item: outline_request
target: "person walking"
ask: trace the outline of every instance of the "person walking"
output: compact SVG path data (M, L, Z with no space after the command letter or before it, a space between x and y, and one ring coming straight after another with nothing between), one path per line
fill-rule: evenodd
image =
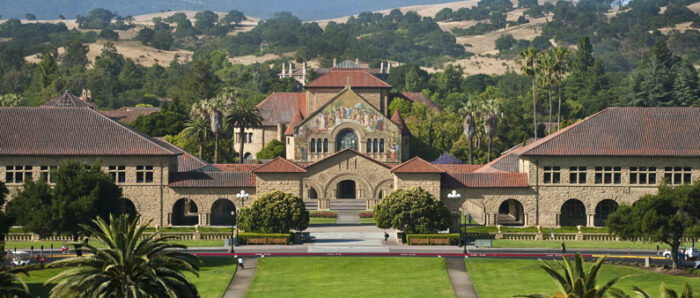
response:
M384 232L384 242L388 242L387 241L389 237L389 234L385 231Z
M561 248L562 254L565 254L566 252L566 246L564 242L561 243Z
M238 258L238 264L241 269L244 269L244 265L243 260L242 258Z

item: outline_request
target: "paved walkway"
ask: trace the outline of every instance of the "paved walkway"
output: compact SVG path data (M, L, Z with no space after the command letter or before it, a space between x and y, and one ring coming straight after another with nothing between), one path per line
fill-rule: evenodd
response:
M466 271L465 262L465 258L445 258L446 265L447 271L456 294L457 298L479 298L474 287L471 280Z
M223 298L240 298L245 296L251 283L256 271L258 262L258 258L244 258L244 265L245 269L238 268L236 273L234 277L231 281L226 291L223 296Z
M360 224L361 222L360 218L359 217L359 212L361 211L355 210L337 210L337 219L336 224Z

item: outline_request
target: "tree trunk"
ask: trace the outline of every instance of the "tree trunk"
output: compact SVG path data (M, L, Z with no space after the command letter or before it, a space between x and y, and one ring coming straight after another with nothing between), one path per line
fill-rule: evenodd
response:
M557 132L560 128L561 122L560 115L561 117L561 105L562 97L561 86L557 89L559 89L558 94L559 92L558 96L559 100L558 101L557 122L558 122L557 127Z
M218 163L218 159L219 143L219 134L218 131L215 135L215 140L214 157L214 163Z
M551 84L550 84L548 92L549 100L549 119L548 130L548 134L552 133L551 132L552 126L552 89Z
M82 252L81 249L82 245L78 244L78 234L76 233L72 235L74 244L75 252L76 252L76 256L82 256Z
M536 94L535 90L536 86L535 85L535 81L534 76L531 80L532 84L533 108L533 119L534 137L536 141L537 139L537 125L536 106Z
M470 137L469 140L469 164L473 164L473 137Z
M671 245L672 269L674 270L678 270L679 257L678 255L680 243L674 243Z
M239 127L240 134L239 142L240 140L239 149L239 163L242 164L244 163L243 155L244 153L244 144L245 138L244 131L244 127L240 126L242 127Z
M199 145L199 156L202 160L203 158L203 152L204 146L203 142L200 142Z
M492 137L489 137L488 140L489 140L488 143L488 162L492 161L491 160L492 154Z

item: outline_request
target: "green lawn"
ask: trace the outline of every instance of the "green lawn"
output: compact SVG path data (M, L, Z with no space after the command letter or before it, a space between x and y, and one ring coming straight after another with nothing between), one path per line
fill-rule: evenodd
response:
M576 248L585 249L583 248L598 249L642 249L655 250L657 245L658 245L661 251L669 246L662 243L643 242L623 241L566 241L566 247L571 249ZM554 240L493 240L493 247L500 248L551 248L560 249L562 241ZM682 246L692 246L692 243L683 243Z
M539 267L541 263L537 260L517 260L474 258L466 259L467 270L474 285L480 297L510 297L517 295L541 293L549 295L554 293L558 288L552 279ZM633 286L638 286L655 297L659 294L658 289L662 282L673 289L680 290L687 283L695 287L694 292L700 291L700 277L683 277L651 272L631 267L605 264L599 273L598 284L600 285L618 276L635 275L617 282L616 287L634 294L630 291Z
M373 218L360 218L362 224L374 224L376 225L375 219Z
M335 224L337 220L337 218L333 218L315 217L310 217L309 224Z
M222 296L234 274L236 269L237 261L235 258L221 257L203 257L198 279L192 274L186 273L187 278L191 280L198 289L201 297L214 297L218 298ZM55 269L49 269L30 271L28 277L21 274L21 277L28 285L30 293L33 297L47 297L52 285L43 286L44 282L64 269L59 268Z
M444 260L437 258L363 257L275 257L260 259L256 274L246 297L455 297L447 274Z
M52 241L43 241L33 242L29 241L23 242L7 241L9 242L5 242L5 250L13 250L14 248L21 249L29 249L32 245L37 252L42 244L45 249L49 249L52 243L54 249L60 249L62 245L70 242ZM189 247L215 247L224 246L224 240L172 240L171 243L183 244ZM102 247L99 243L95 242L91 244L98 246L96 247ZM69 249L73 250L73 246L69 245Z

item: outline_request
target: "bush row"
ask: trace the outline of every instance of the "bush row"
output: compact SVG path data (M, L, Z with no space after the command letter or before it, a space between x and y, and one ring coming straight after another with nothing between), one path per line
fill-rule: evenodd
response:
M359 215L360 218L373 218L374 216L374 215L373 211L363 211L365 212L360 212Z
M410 244L411 243L411 239L449 239L450 243L450 245L457 245L459 242L460 236L457 232L452 234L410 234L406 235L406 242Z
M325 218L337 218L337 214L336 212L328 211L311 211L309 215L310 217Z
M244 244L248 244L248 240L251 239L265 239L265 243L267 244L269 240L269 239L273 239L282 238L287 239L288 243L292 238L292 234L290 233L251 233L245 232L247 233L239 233L238 235L238 239Z

